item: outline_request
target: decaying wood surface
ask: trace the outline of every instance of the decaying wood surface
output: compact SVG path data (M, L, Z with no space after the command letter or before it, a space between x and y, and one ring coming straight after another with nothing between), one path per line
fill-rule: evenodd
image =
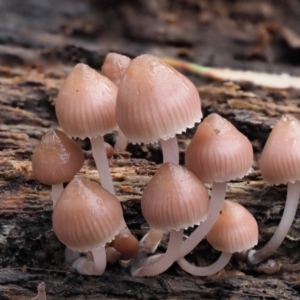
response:
M42 185L33 178L30 159L33 149L50 127L57 126L53 103L58 90L75 61L84 61L99 69L106 53L113 50L132 56L145 52L173 55L179 52L193 59L194 55L190 47L194 45L194 53L198 53L199 38L195 40L196 32L192 30L186 35L185 27L192 25L186 21L178 26L176 17L183 21L183 16L177 14L183 4L188 7L195 5L194 1L177 1L173 13L168 15L166 7L157 4L148 6L141 1L130 1L125 5L109 4L105 0L96 12L104 18L99 19L91 7L100 5L92 1L88 4L78 0L72 7L69 1L59 7L42 7L38 1L31 1L29 6L52 10L51 18L58 23L41 22L42 16L37 17L39 29L30 17L23 20L32 30L21 30L22 19L11 20L11 27L0 21L0 25L7 30L0 33L0 59L3 63L0 67L0 259L0 299L24 300L31 299L37 295L37 286L45 281L47 299L265 299L300 299L300 254L299 250L300 230L299 211L284 243L272 258L277 262L278 271L274 274L265 274L269 269L262 265L253 267L233 259L225 269L214 276L199 278L186 274L175 263L165 274L152 278L132 278L127 270L118 265L109 266L103 277L85 276L79 275L63 261L63 247L54 235L51 224L52 205L50 198L50 187ZM240 86L233 83L219 83L190 77L199 88L204 114L216 112L227 118L251 140L255 153L253 171L247 178L229 184L226 198L241 203L253 213L259 224L260 234L260 247L271 237L281 217L286 193L286 186L269 187L264 184L257 166L257 159L273 124L281 114L288 112L300 118L299 98L300 91L290 89L282 90L261 88L246 83ZM147 231L147 225L141 215L139 201L143 190L161 161L161 154L158 146L141 147L129 145L128 152L114 157L110 162L111 171L118 197L122 202L125 218L131 230L140 239ZM102 10L107 9L112 19L121 15L127 31L127 37L119 40L107 37L99 44L98 32L103 33L106 18ZM191 261L203 265L213 262L219 255L204 241L187 257ZM87 159L79 175L98 180L98 176L92 159ZM193 135L194 129L178 136L181 153L181 163L184 163L184 151ZM143 34L141 30L136 30L136 12L144 14L145 18L139 18L139 25L148 30ZM211 22L212 12L207 8L206 15L198 15L206 22ZM12 9L6 5L2 4L1 16ZM245 8L236 5L232 10L247 13ZM167 242L167 236L158 250L164 252ZM206 27L206 31L214 33L213 38L221 32ZM81 145L85 150L89 150L89 143L82 140ZM73 22L65 17L64 9L70 12ZM202 55L202 60L213 45L209 44ZM106 137L109 142L114 143L114 134ZM236 66L236 62L230 59L227 66ZM214 7L218 3L222 6L227 1L214 1ZM263 66L258 63L252 67L260 70ZM236 47L227 40L227 47ZM114 24L113 29L118 33L118 26ZM291 73L296 74L295 68L290 68ZM275 60L275 69L279 67ZM149 21L153 26L147 27Z

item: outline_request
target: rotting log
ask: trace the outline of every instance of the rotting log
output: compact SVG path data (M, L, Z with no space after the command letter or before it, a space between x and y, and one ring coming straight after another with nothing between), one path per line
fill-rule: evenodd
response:
M89 277L76 274L72 268L63 261L63 247L56 238L51 226L52 203L50 197L50 188L39 183L33 177L30 158L35 146L50 126L57 126L53 105L53 98L66 73L62 72L55 79L47 77L49 73L46 65L43 70L28 71L24 68L8 68L1 74L0 97L1 112L0 139L0 208L1 229L0 238L1 255L0 288L2 299L31 299L36 293L36 287L43 280L46 285L47 299L117 299L271 299L299 299L298 289L299 251L299 211L287 238L274 257L278 263L280 272L272 275L264 275L260 266L252 267L242 262L233 261L224 270L212 277L198 278L185 274L175 263L165 274L152 278L132 278L127 270L117 265L109 266L103 277ZM294 100L300 93L292 90L278 91L259 90L244 91L234 84L228 83L223 85L215 84L199 87L205 114L217 112L226 117L251 139L256 153L259 154L272 125L281 113L296 113L300 112ZM147 149L132 147L132 154L124 153L114 157L110 162L111 171L118 198L122 202L125 218L131 230L139 239L147 230L147 225L141 215L139 201L143 190L157 168L156 162L162 157L157 146L151 146ZM259 223L261 244L268 240L274 231L281 217L286 190L286 186L272 187L265 186L255 161L253 166L254 170L247 178L229 184L227 198L245 205L254 215ZM219 254L204 241L188 256L189 260L205 265L216 259ZM98 175L92 159L87 159L83 168L79 174L98 181ZM181 152L181 159L193 133L192 129L178 136ZM271 100L268 96L271 92L282 98L280 105ZM165 251L167 240L166 236L158 251ZM112 140L114 136L109 136L107 140ZM88 149L86 143L81 144Z
M0 20L0 197L0 262L0 299L15 300L28 300L36 296L37 287L43 280L46 285L47 299L266 299L300 299L299 211L285 241L273 257L278 264L279 273L267 275L263 266L252 267L234 260L224 270L212 277L199 278L183 273L175 263L165 274L152 278L132 278L127 270L117 265L109 266L103 277L89 277L76 274L72 268L63 262L63 247L56 238L51 227L51 213L50 188L39 183L32 177L30 159L33 149L46 131L52 126L57 126L54 110L53 100L72 64L80 60L99 70L105 54L111 50L132 56L147 52L161 55L179 56L204 64L243 69L278 71L299 74L299 68L292 63L296 60L297 49L292 49L275 37L272 43L261 45L260 59L252 61L247 53L256 42L257 29L253 20L281 22L297 30L299 23L300 11L296 1L271 2L262 0L253 5L248 0L235 2L223 0L213 1L176 0L171 8L168 1L87 1L77 0L30 1L24 6L23 0L1 1ZM227 118L250 139L255 151L254 172L244 179L229 184L227 198L242 203L253 213L259 224L260 232L259 247L271 237L281 217L286 190L286 186L266 187L257 168L257 159L273 124L282 113L290 113L300 118L299 104L300 92L292 89L282 90L262 88L246 83L242 84L240 89L234 83L220 84L193 76L192 80L198 85L205 115L216 112ZM142 191L161 161L161 154L158 146L141 147L129 145L128 152L113 158L110 163L118 198L122 201L125 218L131 230L139 239L147 230L147 225L141 215L139 201ZM204 241L188 256L188 260L204 265L214 261L219 254ZM181 153L181 163L184 163L184 151L195 130L189 130L186 134L178 135ZM98 180L93 160L87 159L81 175ZM165 251L167 240L166 236L158 251ZM80 142L85 151L89 149L88 141ZM268 55L270 48L278 57L273 58ZM106 137L111 143L114 139L114 134ZM267 38L272 39L276 33L267 34ZM237 19L235 15L242 15L244 20Z

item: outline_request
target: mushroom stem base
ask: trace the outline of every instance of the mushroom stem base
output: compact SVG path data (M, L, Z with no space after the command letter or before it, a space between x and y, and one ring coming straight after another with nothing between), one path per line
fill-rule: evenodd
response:
M92 251L94 261L92 261L87 257L81 257L76 260L72 265L74 269L75 269L79 272L78 273L86 275L97 275L99 276L103 274L105 270L106 266L106 252L104 247L100 248Z
M257 264L271 256L277 249L281 245L291 226L295 215L297 210L300 194L300 181L296 181L295 183L288 182L287 197L285 206L282 218L278 227L274 234L270 240L262 249L258 250L251 250L248 255L248 262L251 264Z
M158 275L163 272L167 270L174 262L178 256L178 252L183 236L183 231L182 229L178 231L172 230L170 234L170 238L167 250L165 254L161 255L156 255L148 258L143 261L142 267L137 268L133 267L131 271L131 275L135 277L154 276ZM157 256L158 260L155 260Z

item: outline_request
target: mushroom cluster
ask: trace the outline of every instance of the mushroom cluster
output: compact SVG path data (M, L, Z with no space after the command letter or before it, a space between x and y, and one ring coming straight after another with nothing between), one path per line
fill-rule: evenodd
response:
M55 105L58 121L63 130L51 129L44 137L33 153L32 166L35 177L44 184L52 185L53 213L53 226L56 236L69 250L88 254L74 259L73 266L79 273L90 275L101 275L105 270L107 261L128 260L132 276L154 276L166 271L175 261L185 271L198 276L215 274L228 263L233 253L247 251L258 243L258 226L253 216L243 207L237 203L225 200L227 182L241 178L250 172L253 160L253 152L251 142L229 122L217 114L208 115L200 124L202 116L199 93L191 81L159 58L147 53L134 59L112 52L105 58L101 74L84 64L77 64L72 70L58 94ZM116 197L103 136L115 129L120 130L114 151L123 151L128 143L160 143L163 154L163 162L144 190L141 201L141 210L150 227L149 232L139 241L131 234L124 220L121 205ZM287 203L283 218L273 238L263 249L249 252L248 261L255 264L272 255L284 238L295 214L300 192L300 168L299 164L300 122L291 116L284 116L274 128L262 154L260 162L261 171L266 181L271 184L288 183ZM215 263L207 267L198 267L191 264L184 258L205 237L214 248L223 253ZM101 184L76 175L84 163L84 155L77 143L70 138L90 139L93 153ZM175 135L193 127L200 123L185 155L186 167L179 166L179 150ZM171 237L165 254L155 254L163 235L169 232ZM183 231L192 226L198 226L184 241ZM210 200L205 183L212 184ZM287 143L290 147L283 152L282 146ZM290 151L289 156L283 154L286 150Z

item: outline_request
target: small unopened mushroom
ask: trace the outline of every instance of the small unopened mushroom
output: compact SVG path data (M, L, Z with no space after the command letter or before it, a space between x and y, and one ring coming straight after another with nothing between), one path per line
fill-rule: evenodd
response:
M131 61L132 60L128 57L117 53L109 53L106 57L103 64L101 69L101 73L108 78L118 86L124 76ZM117 138L116 143L114 147L115 151L120 152L125 151L127 146L128 142L126 137L120 129Z
M207 276L215 274L224 268L229 261L233 253L248 250L257 244L258 240L258 226L256 221L250 212L238 203L225 200L222 211L217 221L211 230L207 235L208 242L217 250L222 251L221 255L217 261L209 266L205 267L197 267L184 260L177 261L181 268L192 275L201 276Z
M168 247L165 254L160 256L160 260L156 261L155 257L147 258L143 261L142 265L134 266L131 271L133 276L155 276L165 271L171 266L178 256L179 251L183 236L183 230L191 226L198 225L206 218L209 204L207 191L205 187L197 177L189 171L183 167L172 163L164 163L157 171L147 186L142 196L141 207L143 215L151 228L157 229L163 231L170 230L170 237Z
M54 209L52 218L54 231L59 240L69 248L75 251L83 252L92 251L94 262L85 257L81 257L74 262L73 265L79 273L91 275L101 275L105 271L106 265L106 259L105 244L111 242L123 227L123 214L121 206L117 198L101 187L100 185L85 178L74 178L68 185L60 196Z
M260 250L253 250L249 252L248 261L252 264L257 264L272 255L282 243L290 228L297 210L300 194L300 137L300 121L291 115L283 115L275 125L263 149L259 162L259 166L263 177L267 184L274 185L283 184L287 184L287 196L283 215L279 225L269 242Z
M206 235L211 229L218 218L220 212L225 198L227 181L234 180L241 178L250 172L253 160L253 150L250 141L229 122L217 114L211 114L203 120L199 126L191 142L186 151L185 158L187 168L191 171L204 183L212 183L212 188L211 197L207 220L200 225L189 237L182 245L180 251L180 258L189 253Z
M60 125L69 136L76 137L81 139L90 138L92 146L93 155L95 160L102 186L114 195L115 193L109 168L103 136L104 135L113 131L117 126L115 116L115 110L117 87L112 81L97 72L85 64L80 63L75 66L69 74L59 92L55 102L55 108L57 117Z
M110 245L112 247L116 249L121 254L119 258L121 260L129 260L133 258L139 253L139 249L140 249L138 240L133 236L127 228L125 228L120 231L120 232L115 238Z
M50 129L43 137L42 139L35 149L32 156L32 168L34 175L41 183L52 186L52 196L53 206L55 206L56 202L63 190L63 183L71 181L74 176L81 168L84 162L84 156L83 152L77 143L69 138L65 133L57 129Z

